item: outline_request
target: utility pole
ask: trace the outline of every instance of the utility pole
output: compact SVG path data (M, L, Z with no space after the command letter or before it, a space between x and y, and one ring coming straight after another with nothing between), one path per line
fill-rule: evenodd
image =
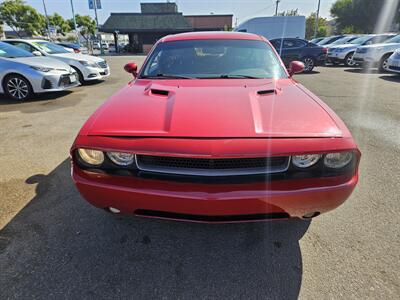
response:
M47 26L47 32L48 38L51 42L50 31L50 27L49 20L46 7L45 2L45 0L42 0L43 5L44 9L45 15Z
M319 25L319 20L320 4L321 0L318 0L318 5L316 17L315 23L314 34L314 38L318 37L317 36L317 33Z
M279 4L281 0L276 0L276 5L275 16L279 15L278 14L278 10Z
M70 0L72 12L73 18L74 27L75 33L77 39L77 43L80 47L80 42L78 33L77 28L76 20L75 15L74 9L73 0Z
M102 56L104 53L104 51L102 43L102 38L100 33L99 35L99 25L97 11L97 0L94 0L93 3L94 10L95 12L95 16L97 28L97 34L99 38L100 45L100 49Z

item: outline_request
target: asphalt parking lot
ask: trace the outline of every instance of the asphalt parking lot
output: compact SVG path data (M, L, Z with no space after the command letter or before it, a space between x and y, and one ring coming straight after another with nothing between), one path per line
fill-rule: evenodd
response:
M323 99L345 121L362 150L361 175L359 185L351 197L343 206L310 222L296 220L258 223L214 225L185 223L126 217L115 217L92 207L81 198L71 181L68 158L69 148L82 124L101 103L131 79L121 68L127 60L142 62L144 57L121 57L108 57L112 74L106 81L77 88L70 92L42 96L25 103L15 103L0 95L0 299L15 298L23 299L154 298L177 299L210 298L317 299L389 299L400 298L400 76L361 71L344 67L318 68L311 74L294 77Z

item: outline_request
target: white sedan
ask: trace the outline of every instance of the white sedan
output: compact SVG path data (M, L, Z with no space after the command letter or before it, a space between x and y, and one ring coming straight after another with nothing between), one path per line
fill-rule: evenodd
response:
M76 72L68 65L58 60L48 57L38 57L26 51L3 42L0 42L0 93L4 93L11 99L21 101L27 100L37 93L54 92L61 91L72 88L79 85Z
M389 57L387 67L388 65L388 70L392 72L399 73L400 75L400 48L399 48Z
M75 69L79 77L79 81L83 84L85 81L98 80L102 79L110 75L110 68L104 59L94 56L75 53L71 53L61 46L45 40L35 40L31 39L27 40L23 39L11 39L3 41L40 56L49 56L60 60L68 64Z

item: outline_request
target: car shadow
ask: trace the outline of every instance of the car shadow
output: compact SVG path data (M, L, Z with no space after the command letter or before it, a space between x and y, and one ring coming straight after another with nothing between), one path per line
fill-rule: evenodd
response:
M400 75L398 74L393 74L391 75L386 75L380 76L380 78L385 80L387 81L400 83Z
M312 70L314 71L308 72L303 72L295 75L309 75L320 74L320 72L318 71Z
M64 91L48 93L35 94L32 98L24 101L20 101L9 98L6 94L0 94L0 105L15 104L20 104L27 103L44 101L53 100L64 97L74 92L70 90L66 90Z
M100 84L104 82L106 80L91 80L89 81L85 81L83 85L82 83L82 86L91 86Z
M362 68L349 68L344 70L345 72L361 74L381 74L381 73L378 69Z
M70 178L70 162L66 160L47 175L34 175L26 180L26 184L36 184L36 195L0 232L0 298L144 298L182 299L199 298L239 298L298 299L302 278L302 260L299 241L308 229L310 222L297 220L233 224L202 224L146 219L130 216L117 217L87 204L80 196Z
M10 99L7 95L0 94L0 111L2 112L19 111L23 113L32 113L55 110L57 109L74 106L78 104L82 99L84 95L75 94L73 98L67 97L74 92L72 90L58 92L38 94L31 99L24 101L19 101Z

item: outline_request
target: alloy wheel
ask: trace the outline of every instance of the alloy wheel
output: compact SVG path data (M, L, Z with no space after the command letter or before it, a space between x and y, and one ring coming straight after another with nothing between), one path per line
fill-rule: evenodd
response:
M348 55L347 59L346 60L346 65L350 67L354 66L356 64L354 60L353 59L353 55Z
M7 89L9 94L16 99L21 100L22 100L26 99L29 95L29 87L27 83L22 79L17 77L12 77L14 78L9 79L7 83Z
M311 58L305 58L303 61L303 62L305 66L304 71L307 72L311 72L314 67L314 60Z
M385 59L382 63L382 68L384 71L388 71L389 70L388 59Z

